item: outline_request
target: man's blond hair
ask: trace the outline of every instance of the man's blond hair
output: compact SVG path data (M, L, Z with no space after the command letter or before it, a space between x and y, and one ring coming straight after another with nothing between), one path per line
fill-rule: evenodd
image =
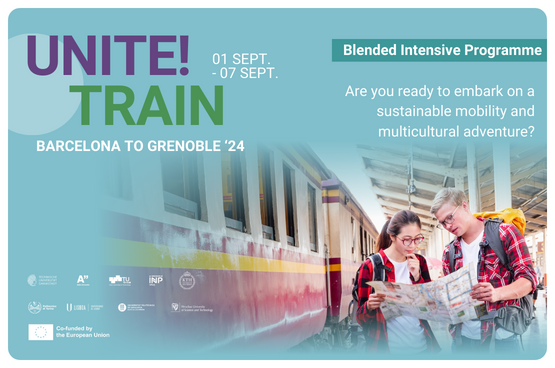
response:
M460 206L464 200L468 202L466 196L464 192L458 189L452 188L442 188L436 195L434 199L430 210L431 214L435 215L443 205L449 203L455 206Z

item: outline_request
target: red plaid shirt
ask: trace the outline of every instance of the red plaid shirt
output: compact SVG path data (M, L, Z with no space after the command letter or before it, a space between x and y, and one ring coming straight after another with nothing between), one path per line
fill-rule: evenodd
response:
M362 265L360 270L358 283L359 287L358 291L359 299L357 311L357 321L363 328L366 333L367 347L369 351L378 352L389 352L386 321L380 309L368 310L366 304L368 298L371 293L371 287L366 283L373 280L373 269L371 260L367 259ZM439 352L440 348L427 321L420 319L420 323L424 329L428 350L430 352L434 351ZM410 278L413 284L421 284L431 281L426 260L423 256L416 254L420 264L421 277L417 283L411 274ZM382 249L378 252L382 257L386 270L386 281L395 282L395 271L393 265Z
M511 279L516 280L520 278L527 278L532 284L532 290L536 289L536 276L528 249L524 237L514 225L509 223L501 223L499 229L500 238L506 252L508 260L515 273L511 276L510 271L503 266L493 250L489 247L484 247L479 261L478 270L480 270L478 277L478 282L490 282L494 288L505 286L511 283ZM460 242L462 238L458 237L453 242L455 247L454 260L455 271L463 266L462 250ZM508 305L520 305L517 299L512 300L505 300L492 303L486 302L487 311L493 311ZM482 344L493 334L493 322L486 321L482 321L481 326L481 330ZM449 246L447 246L443 255L443 270L445 275L451 273L449 261ZM451 335L454 337L456 325L452 325L450 329ZM485 231L481 241L485 242ZM484 218L478 217L479 220L484 221Z

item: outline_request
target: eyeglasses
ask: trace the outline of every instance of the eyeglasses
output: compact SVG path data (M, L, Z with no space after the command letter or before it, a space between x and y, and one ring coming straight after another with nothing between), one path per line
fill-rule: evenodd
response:
M407 238L401 239L403 245L407 247L411 245L414 240L414 245L418 245L424 240L424 236L420 235L419 235L414 238Z
M459 205L452 214L445 218L444 221L438 223L437 228L442 229L446 229L446 225L448 224L452 224L454 221L455 220L454 215L460 206L461 205Z

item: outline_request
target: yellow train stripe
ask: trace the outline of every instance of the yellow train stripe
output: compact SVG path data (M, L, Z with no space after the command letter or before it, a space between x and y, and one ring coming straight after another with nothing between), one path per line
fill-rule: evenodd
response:
M334 265L329 265L329 269L330 273L332 271L341 271L341 265L339 264L332 264Z
M335 189L331 190L326 190L326 194L325 197L338 197L339 195L339 191L338 189Z
M352 266L337 264L331 264L333 265L329 265L329 272L336 271L356 272L358 270L359 266Z
M257 257L230 254L206 250L192 249L134 241L109 238L103 238L103 245L102 260L105 265L118 266L177 268L246 271L318 274L325 274L326 270L325 265L319 265L261 258Z

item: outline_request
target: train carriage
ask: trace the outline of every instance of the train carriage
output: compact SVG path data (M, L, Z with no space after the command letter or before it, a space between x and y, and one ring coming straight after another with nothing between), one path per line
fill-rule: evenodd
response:
M140 313L127 313L125 319L130 319L137 330L172 344L182 344L189 352L234 351L239 348L267 348L280 352L322 331L326 323L337 323L346 317L354 272L373 244L376 232L370 220L345 186L337 180L306 144L265 144L244 152L162 152L158 154L122 153L105 164L103 212L103 261L108 277L123 276L132 281L125 287L108 287L108 299L116 305L142 309ZM123 317L118 315L114 322L116 327Z

